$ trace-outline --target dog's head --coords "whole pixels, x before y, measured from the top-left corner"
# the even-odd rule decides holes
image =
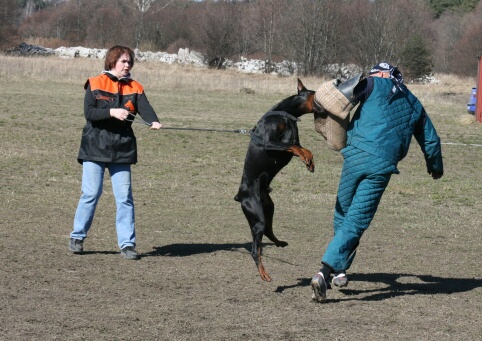
[[[320,114],[324,114],[326,111],[316,99],[315,94],[317,93],[313,90],[310,90],[306,88],[300,79],[297,80],[298,84],[297,88],[298,92],[298,96],[297,94],[294,99],[298,104],[299,111],[303,114],[309,113]]]

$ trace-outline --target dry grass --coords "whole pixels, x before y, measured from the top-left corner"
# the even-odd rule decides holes
[[[273,198],[277,207],[274,232],[291,245],[283,250],[266,244],[264,259],[274,282],[261,284],[249,252],[250,232],[238,203],[232,201],[240,180],[248,136],[243,134],[163,130],[156,133],[136,124],[140,161],[133,171],[139,251],[144,255],[140,262],[126,262],[118,255],[114,225],[114,202],[108,180],[86,243],[87,254],[73,257],[67,250],[68,235],[79,196],[81,170],[76,160],[83,123],[83,82],[100,71],[101,61],[0,57],[0,86],[2,93],[0,167],[0,246],[2,261],[0,267],[0,340],[316,340],[384,339],[389,340],[479,340],[482,302],[480,263],[482,194],[482,146],[443,145],[446,175],[436,183],[426,173],[423,158],[416,143],[399,166],[401,174],[393,177],[371,227],[364,236],[350,274],[352,282],[346,290],[329,292],[329,303],[319,306],[310,301],[309,279],[318,268],[320,256],[330,238],[334,200],[342,162],[340,154],[330,151],[314,129],[312,120],[307,114],[299,124],[302,144],[314,152],[316,171],[310,174],[296,158],[275,178]],[[296,79],[213,71],[141,62],[134,68],[134,77],[146,86],[148,96],[165,126],[208,127],[228,129],[251,128],[266,110],[296,90]],[[482,144],[482,124],[466,120],[465,106],[474,80],[439,76],[440,85],[414,85],[410,87],[423,101],[444,142]],[[319,79],[302,79],[309,88],[316,89]],[[255,94],[240,92],[241,87],[253,89]]]
[[[140,80],[147,89],[155,88],[188,90],[193,91],[207,91],[238,92],[242,89],[253,89],[259,93],[282,94],[292,94],[295,77],[277,77],[270,75],[248,74],[235,71],[226,71],[222,72],[194,66],[185,66],[178,64],[171,64],[151,62],[138,62],[133,69],[134,78]],[[63,59],[52,56],[47,58],[29,57],[22,58],[5,56],[0,56],[0,77],[13,80],[29,79],[38,80],[43,80],[47,79],[62,83],[80,83],[100,72],[103,67],[103,61],[99,60],[83,58],[71,59]],[[302,79],[308,84],[316,79],[310,77]]]

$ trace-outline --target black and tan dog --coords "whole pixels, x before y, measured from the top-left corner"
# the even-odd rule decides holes
[[[289,163],[293,156],[298,156],[310,172],[314,172],[314,165],[312,153],[300,145],[297,123],[299,116],[309,113],[321,113],[325,110],[315,101],[315,92],[305,88],[302,82],[298,78],[298,94],[288,97],[269,110],[258,122],[251,132],[251,138],[245,160],[243,174],[238,193],[234,199],[240,203],[244,214],[250,226],[253,240],[251,254],[255,262],[262,280],[271,281],[270,277],[263,266],[261,258],[262,250],[262,238],[264,234],[279,247],[286,247],[288,243],[277,239],[273,233],[273,226],[274,204],[270,196],[270,183],[279,171]]]

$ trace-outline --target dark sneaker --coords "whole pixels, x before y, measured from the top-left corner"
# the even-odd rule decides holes
[[[83,251],[83,240],[78,239],[70,238],[69,246],[69,250],[74,253],[82,253]]]
[[[311,285],[313,292],[312,299],[320,303],[323,303],[326,299],[327,284],[322,273],[320,272],[313,277],[311,281]]]
[[[136,260],[139,259],[139,255],[138,254],[133,246],[126,246],[121,250],[121,254],[124,259],[132,260]]]
[[[332,284],[337,287],[344,287],[348,285],[348,280],[345,273],[337,273],[339,274],[335,274],[332,280]]]

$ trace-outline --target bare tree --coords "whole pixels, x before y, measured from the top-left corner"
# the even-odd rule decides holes
[[[15,43],[18,38],[17,30],[17,26],[20,20],[21,13],[19,9],[15,0],[0,0],[0,49],[3,49],[7,47],[11,47],[11,44]]]
[[[146,33],[145,32],[145,18],[148,12],[151,8],[154,3],[159,0],[126,0],[128,5],[129,6],[134,9],[137,15],[137,22],[135,26],[135,47],[139,48],[144,41]],[[174,2],[176,0],[168,0],[155,10],[157,12],[162,10]]]
[[[275,0],[259,0],[251,6],[252,10],[251,14],[252,22],[255,32],[254,37],[264,53],[264,58],[266,62],[266,67],[265,71],[268,73],[272,71],[273,59],[273,55],[277,42],[277,35],[279,31],[279,25],[283,16],[286,3],[285,1]]]
[[[480,38],[482,35],[482,23],[480,19],[482,16],[482,3],[479,4],[474,11],[465,15],[462,20],[463,24],[464,32],[460,39],[457,42],[453,51],[452,65],[451,69],[456,74],[466,76],[476,77],[478,64],[477,57],[482,54],[482,41]]]
[[[340,7],[340,2],[333,0],[295,0],[289,2],[289,7],[287,11],[290,15],[284,16],[283,29],[283,39],[279,41],[284,44],[284,50],[289,52],[289,59],[296,61],[299,66],[299,73],[303,75],[319,75],[323,74],[327,64],[332,62],[337,59],[338,46],[340,42],[340,38],[343,33],[339,31]]]
[[[142,13],[148,12],[147,11],[156,0],[131,0],[134,6]]]
[[[422,38],[427,42],[434,38],[428,24],[431,19],[431,13],[426,3],[414,0],[409,0],[402,2],[394,0],[388,0],[373,2],[362,0],[355,0],[347,7],[344,31],[349,32],[349,39],[350,43],[346,45],[349,58],[355,63],[362,67],[367,68],[380,61],[388,61],[393,64],[398,64],[402,62],[402,52],[407,44],[412,43],[415,36]]]
[[[434,54],[435,72],[450,72],[455,58],[454,53],[457,43],[463,35],[464,29],[462,25],[462,14],[450,12],[442,14],[440,18],[432,23],[433,28],[436,33],[435,39],[436,51]]]
[[[101,0],[99,0],[98,6],[96,6],[89,11],[89,19],[86,30],[85,44],[88,46],[102,48],[108,48],[115,44],[121,44],[129,46],[133,46],[134,42],[132,32],[128,26],[124,25],[125,19],[125,8],[108,6]]]
[[[439,19],[429,7],[434,1],[407,0],[403,1],[389,0],[215,0],[194,1],[188,0],[50,0],[0,0],[0,48],[10,45],[18,31],[20,38],[25,40],[35,38],[46,43],[50,47],[79,44],[98,47],[107,47],[115,42],[143,49],[149,48],[166,49],[175,52],[181,47],[189,47],[205,54],[211,60],[213,67],[220,67],[226,59],[238,55],[248,55],[268,61],[268,72],[270,63],[284,59],[296,62],[300,66],[299,73],[305,75],[324,75],[327,65],[334,63],[353,63],[366,68],[381,60],[414,68],[422,50],[425,61],[433,60],[435,72],[470,73],[474,63],[473,56],[479,53],[480,22],[482,17],[481,2],[470,12],[444,12]],[[464,7],[471,9],[478,0],[463,0]],[[19,9],[31,15],[22,17]],[[449,3],[445,0],[439,0],[440,5]]]
[[[197,4],[192,4],[187,0],[177,0],[169,6],[159,3],[154,5],[145,16],[144,25],[145,33],[143,47],[144,49],[163,50],[173,53],[178,52],[179,48],[192,47],[191,26],[197,19],[200,14],[196,12]]]
[[[203,11],[198,18],[199,22],[197,26],[193,26],[194,30],[193,34],[197,35],[197,41],[199,45],[204,47],[209,66],[213,68],[221,68],[226,59],[237,53],[237,41],[239,13],[239,4],[227,2],[212,2],[203,7]]]
[[[240,14],[241,20],[239,20],[239,32],[237,44],[238,45],[237,49],[240,56],[248,56],[255,53],[259,52],[261,49],[258,38],[258,14],[257,10],[258,2],[250,0],[244,1],[245,5],[240,7]]]
[[[430,23],[433,14],[427,3],[413,0],[409,0],[399,4],[397,2],[397,9],[395,21],[395,35],[393,38],[396,42],[395,51],[397,58],[399,67],[404,70],[404,74],[412,79],[425,77],[432,74],[433,70],[433,60],[432,56],[435,47],[433,43],[435,37],[435,33],[429,23]]]
[[[347,32],[350,32],[351,44],[347,47],[355,63],[362,66],[367,67],[379,61],[386,60],[397,64],[395,52],[396,42],[394,38],[396,34],[396,29],[393,24],[396,18],[396,10],[389,0],[382,2],[372,3],[362,0],[356,0],[349,8],[348,17],[357,18],[357,20],[350,20]]]

